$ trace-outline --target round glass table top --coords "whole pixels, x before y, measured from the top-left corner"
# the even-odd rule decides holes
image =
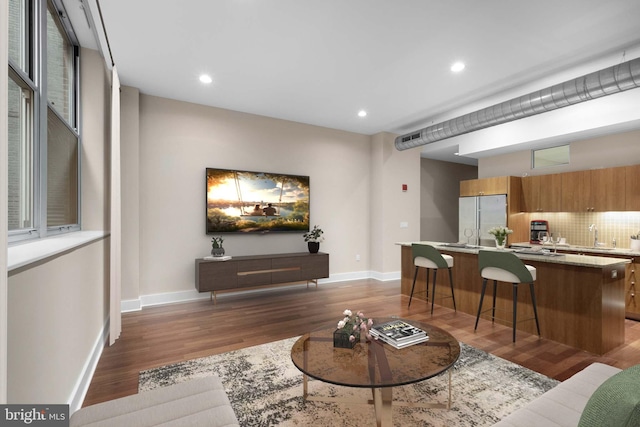
[[[398,386],[418,382],[435,376],[449,369],[458,359],[460,352],[459,343],[452,335],[440,328],[427,324],[411,320],[401,319],[406,322],[426,331],[429,337],[428,341],[398,349],[380,340],[365,341],[364,337],[351,349],[333,348],[333,334],[335,327],[322,329],[305,334],[294,343],[291,352],[292,361],[297,368],[308,376],[325,382],[344,386],[373,388]],[[375,319],[374,325],[383,323],[392,319]]]

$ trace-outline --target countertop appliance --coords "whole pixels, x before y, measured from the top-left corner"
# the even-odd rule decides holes
[[[540,244],[542,243],[539,238],[539,233],[543,231],[549,232],[549,228],[548,221],[544,220],[532,220],[530,224],[530,244]]]
[[[489,196],[459,197],[459,242],[485,246],[495,246],[495,238],[487,232],[494,227],[501,226],[506,227],[507,223],[507,202],[506,195],[493,195]]]

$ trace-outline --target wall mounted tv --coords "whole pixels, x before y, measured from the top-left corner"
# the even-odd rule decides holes
[[[310,194],[309,177],[275,173],[206,168],[206,234],[229,233],[301,232],[309,232],[309,206]]]

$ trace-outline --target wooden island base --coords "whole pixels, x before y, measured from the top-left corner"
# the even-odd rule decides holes
[[[599,257],[572,255],[554,258],[534,255],[521,258],[525,263],[534,266],[537,270],[535,289],[541,333],[542,337],[597,354],[602,355],[624,343],[625,300],[624,281],[626,260],[613,261],[605,265],[591,265],[589,261]],[[482,283],[478,268],[477,250],[448,248],[437,246],[440,251],[454,258],[453,276],[457,310],[473,315],[477,314]],[[496,322],[511,326],[512,304],[512,286],[498,283]],[[415,270],[412,259],[410,244],[403,244],[401,248],[401,294],[410,295]],[[518,294],[518,319],[534,318],[528,286],[520,286]],[[425,299],[425,269],[419,269],[414,298]],[[518,322],[517,329],[536,334],[535,321]],[[436,292],[449,287],[447,274],[439,274]],[[488,286],[484,304],[485,309],[491,307],[492,286]],[[442,306],[453,308],[451,298],[434,301]],[[480,321],[478,328],[488,327],[487,323]],[[574,260],[584,260],[584,265],[578,265]],[[480,317],[490,320],[490,312]]]

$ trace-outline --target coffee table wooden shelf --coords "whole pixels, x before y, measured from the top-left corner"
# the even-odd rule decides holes
[[[399,349],[377,340],[367,342],[362,339],[353,349],[333,348],[333,332],[336,327],[326,328],[308,333],[299,338],[294,344],[291,351],[291,357],[294,364],[303,374],[303,399],[330,402],[345,402],[341,397],[309,396],[307,392],[308,377],[336,385],[349,387],[370,388],[372,392],[372,400],[350,403],[364,403],[375,404],[377,426],[392,426],[392,406],[443,408],[449,409],[451,404],[451,368],[459,358],[460,348],[458,341],[449,333],[437,327],[416,321],[404,320],[426,331],[429,336],[429,341]],[[422,403],[393,401],[392,391],[394,387],[411,384],[429,379],[444,372],[449,372],[449,394],[447,403]],[[376,319],[376,323],[382,323],[392,319]]]

